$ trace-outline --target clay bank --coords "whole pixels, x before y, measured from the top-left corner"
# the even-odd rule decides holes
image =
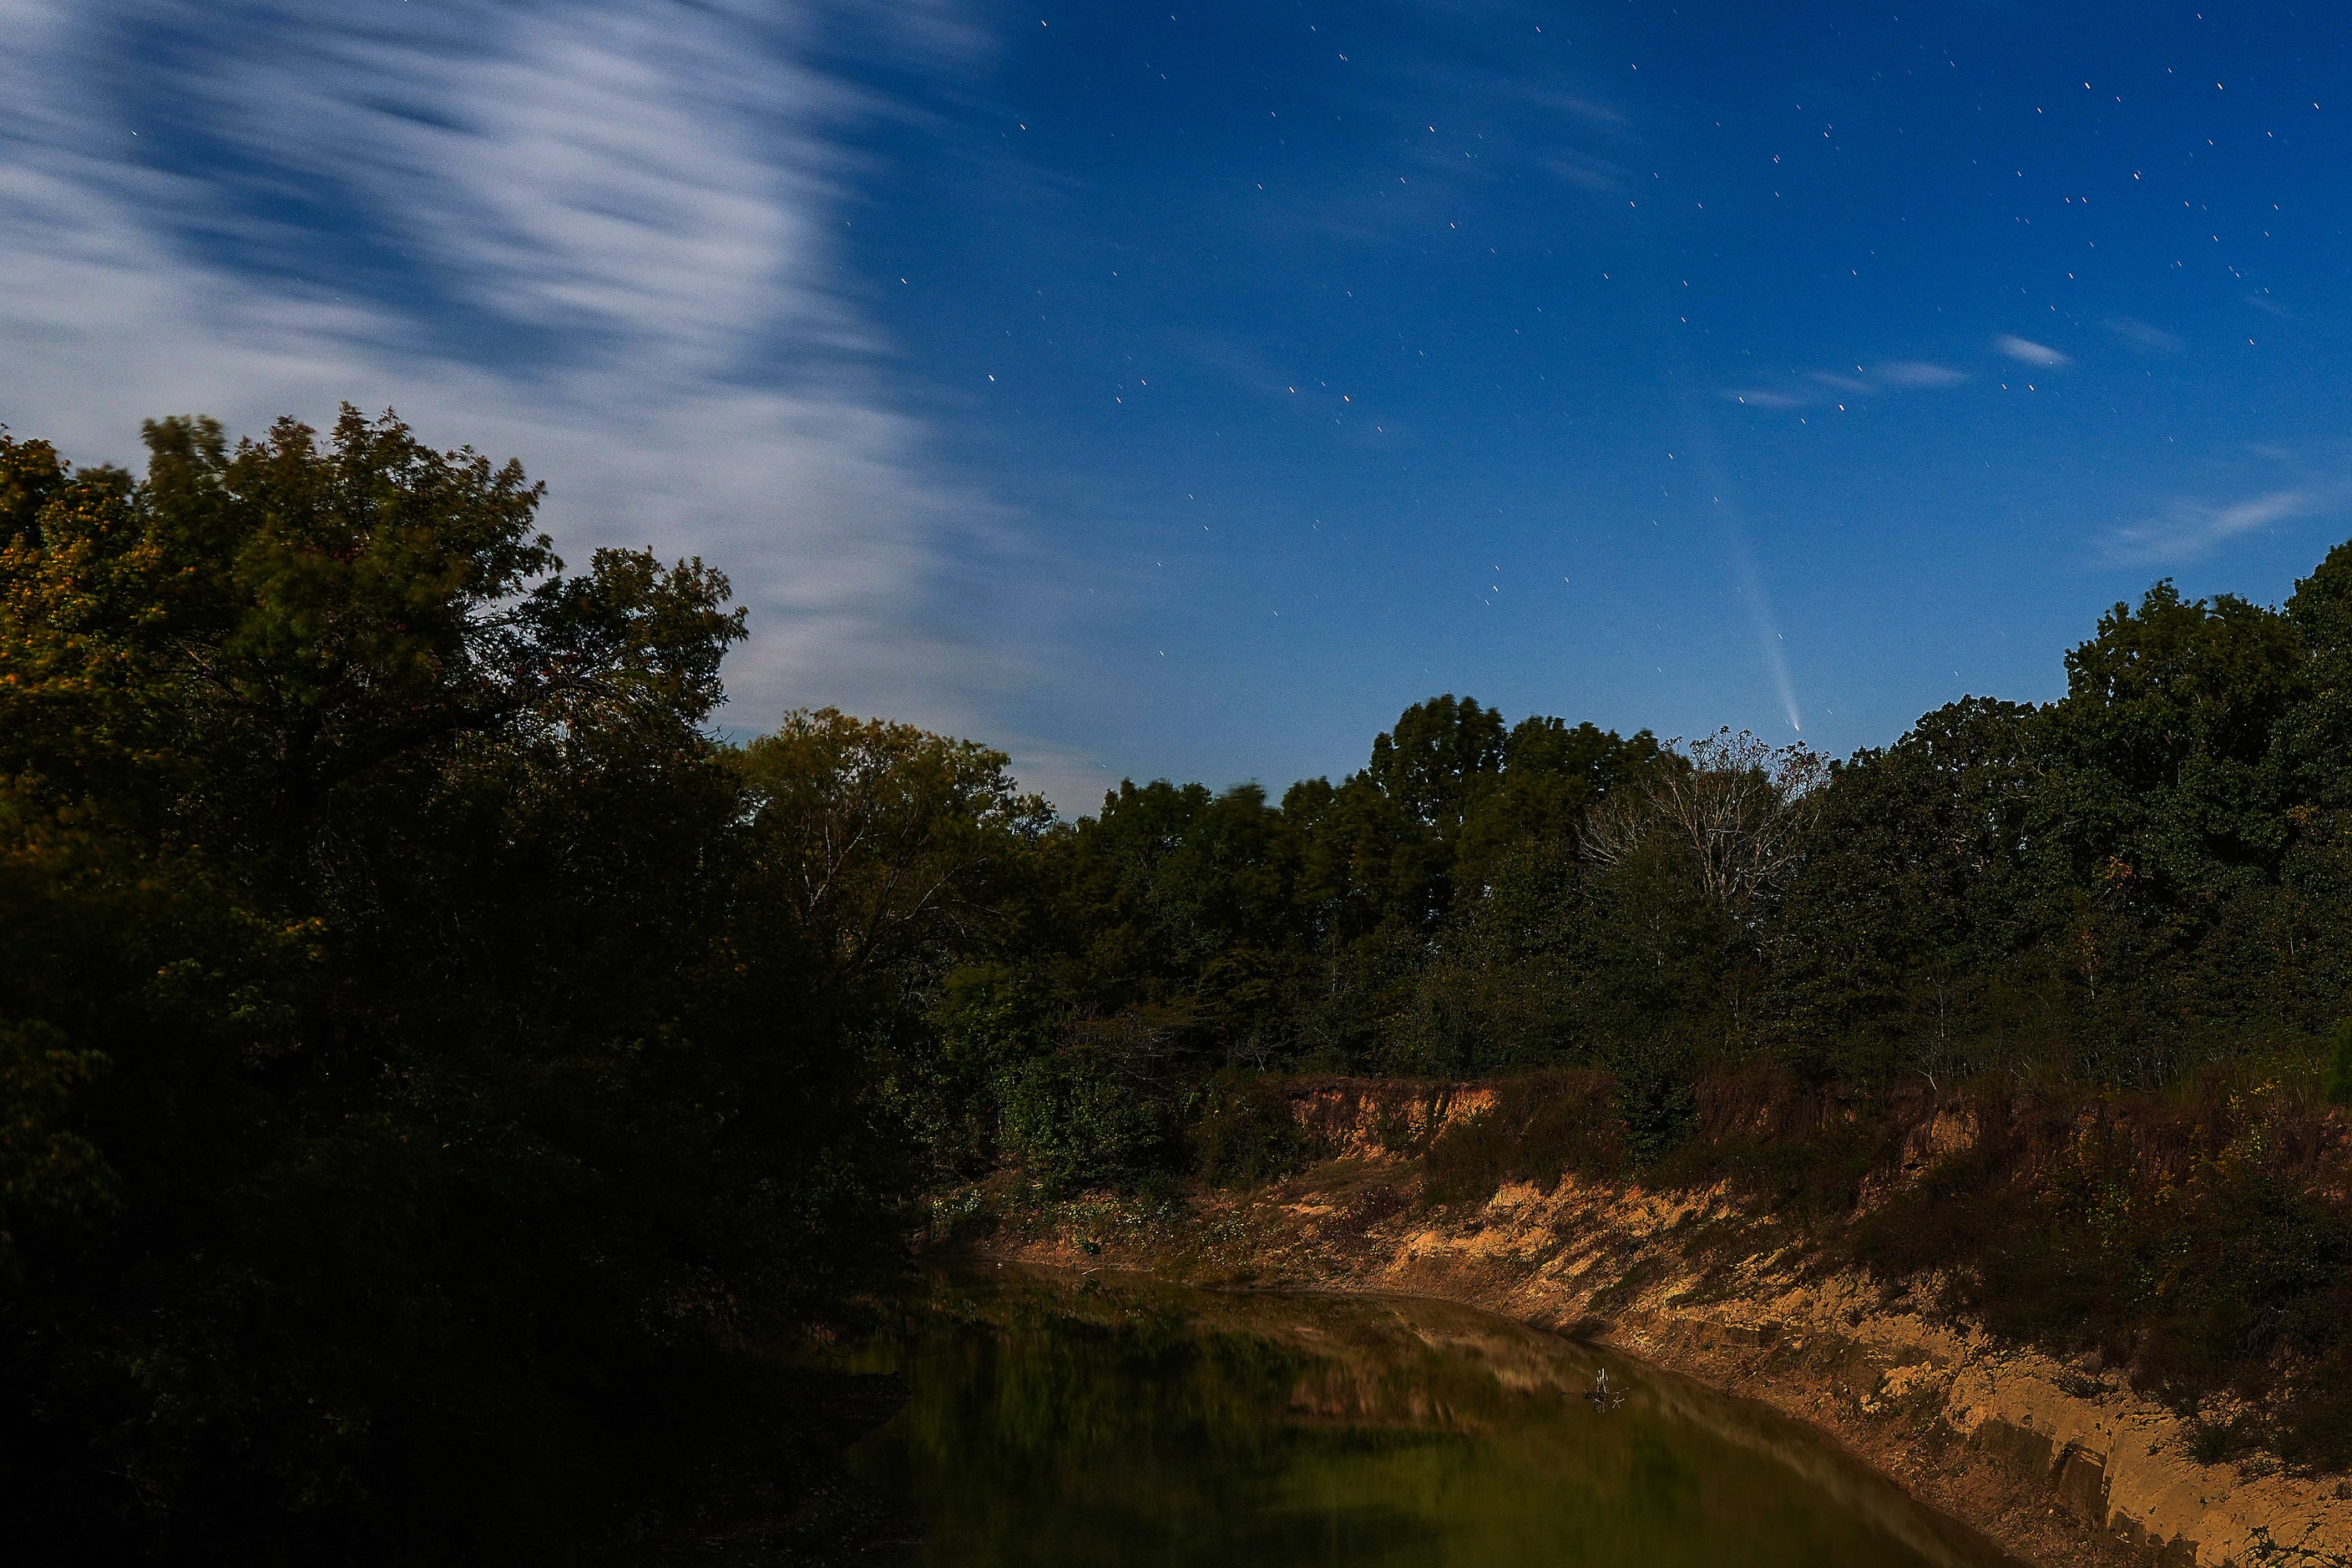
[[[1456,1196],[1432,1151],[1498,1119],[1497,1089],[1328,1081],[1287,1090],[1285,1108],[1313,1154],[1279,1180],[1174,1197],[1100,1196],[1046,1202],[1002,1190],[992,1227],[966,1225],[956,1246],[983,1257],[1096,1270],[1133,1269],[1222,1288],[1355,1292],[1457,1301],[1624,1353],[1812,1424],[1929,1507],[1966,1522],[2019,1557],[2042,1564],[2328,1564],[2352,1563],[2352,1485],[2239,1442],[2217,1458],[2212,1434],[2250,1428],[2226,1394],[2196,1402],[2145,1386],[2095,1352],[2062,1357],[1995,1334],[1928,1277],[1895,1279],[1851,1261],[1823,1232],[1854,1219],[1798,1225],[1729,1184],[1667,1188],[1628,1175],[1501,1180]],[[1964,1109],[1928,1108],[1907,1126],[1899,1166],[1868,1179],[1858,1212],[1884,1211],[1897,1188],[1970,1145],[1978,1131]]]

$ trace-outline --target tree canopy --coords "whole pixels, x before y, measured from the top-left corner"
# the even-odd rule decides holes
[[[555,1557],[658,1494],[632,1425],[688,1402],[730,1342],[825,1309],[864,1259],[887,1250],[905,1157],[866,1067],[861,943],[913,939],[888,889],[845,894],[849,917],[807,900],[806,832],[774,824],[778,768],[709,732],[722,658],[743,626],[716,571],[613,550],[570,574],[531,524],[540,492],[514,467],[423,447],[399,422],[347,413],[325,438],[292,422],[234,447],[205,420],[151,425],[147,475],[72,470],[40,442],[0,439],[0,904],[13,939],[0,952],[0,1380],[10,1414],[0,1435],[16,1535],[67,1556]],[[953,752],[950,838],[995,830],[965,808],[1006,796],[986,752]]]

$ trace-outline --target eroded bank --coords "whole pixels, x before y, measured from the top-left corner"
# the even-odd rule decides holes
[[[2066,1362],[1998,1338],[1967,1317],[1938,1309],[1933,1291],[1830,1264],[1818,1240],[1719,1189],[1660,1193],[1633,1181],[1564,1175],[1554,1184],[1505,1183],[1484,1202],[1429,1203],[1423,1162],[1398,1149],[1427,1148],[1440,1124],[1489,1112],[1492,1091],[1475,1088],[1402,1100],[1374,1087],[1338,1084],[1302,1091],[1294,1109],[1325,1156],[1299,1173],[1250,1191],[1193,1193],[1181,1200],[1108,1197],[1004,1209],[992,1233],[969,1245],[1001,1257],[1074,1267],[1137,1267],[1199,1283],[1412,1294],[1454,1300],[1612,1346],[1816,1424],[1929,1503],[1972,1523],[2009,1550],[2041,1564],[2315,1565],[2352,1563],[2352,1489],[2340,1477],[2296,1474],[2261,1452],[2201,1463],[2197,1440],[2212,1415],[2168,1405],[2094,1356]],[[1914,1132],[1917,1163],[1969,1136],[1968,1127],[1928,1117]]]

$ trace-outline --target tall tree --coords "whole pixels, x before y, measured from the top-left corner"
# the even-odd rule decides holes
[[[291,421],[236,447],[207,420],[150,426],[147,476],[72,470],[39,443],[0,441],[0,900],[13,934],[0,965],[0,1469],[19,1547],[37,1555],[532,1561],[558,1557],[660,1491],[682,1408],[750,1327],[812,1310],[877,1224],[882,1143],[843,1059],[821,952],[756,884],[738,773],[704,726],[741,621],[715,571],[612,551],[568,575],[531,523],[540,491],[514,466],[426,448],[395,420],[347,412],[325,439]]]

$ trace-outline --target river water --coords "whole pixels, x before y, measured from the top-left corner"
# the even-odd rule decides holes
[[[1193,1291],[1129,1276],[1085,1279],[1009,1268],[934,1279],[928,1297],[858,1358],[864,1367],[904,1372],[911,1403],[851,1456],[866,1479],[914,1500],[925,1518],[924,1568],[1994,1568],[2012,1562],[1796,1424],[1758,1406],[1482,1312],[1421,1300]],[[1604,1366],[1623,1401],[1603,1410],[1585,1395]]]

